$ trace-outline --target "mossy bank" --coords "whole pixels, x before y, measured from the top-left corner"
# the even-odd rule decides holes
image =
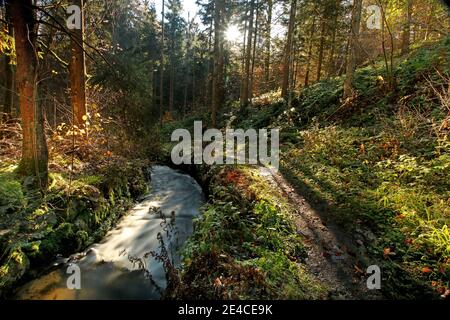
[[[148,175],[146,162],[115,157],[90,167],[72,176],[65,172],[49,174],[49,187],[44,195],[28,187],[26,178],[22,178],[16,173],[17,169],[15,163],[3,164],[0,169],[0,297],[12,296],[14,288],[47,270],[51,262],[60,257],[65,257],[85,249],[91,244],[100,240],[115,224],[139,196],[148,191]]]
[[[183,250],[183,265],[164,296],[170,299],[320,299],[326,297],[327,288],[316,280],[306,269],[303,262],[307,255],[306,250],[302,243],[302,238],[296,229],[291,204],[268,181],[261,177],[258,167],[232,166],[196,166],[196,177],[208,192],[209,201],[203,208],[201,214],[194,222],[194,231]]]

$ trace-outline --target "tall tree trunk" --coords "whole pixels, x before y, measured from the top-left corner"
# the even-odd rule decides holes
[[[187,103],[188,91],[188,87],[187,82],[185,82],[184,91],[183,108],[183,115],[186,115],[187,113]]]
[[[245,66],[242,93],[241,107],[246,108],[249,103],[250,84],[251,62],[253,35],[254,12],[255,6],[255,0],[251,0],[250,7],[249,25],[248,28],[247,41],[245,59]]]
[[[193,113],[194,112],[196,111],[196,77],[195,58],[193,58],[192,73],[192,109],[191,107]]]
[[[37,185],[42,189],[46,188],[48,180],[48,152],[45,135],[43,119],[43,111],[40,105],[36,101],[37,90],[36,86],[38,61],[35,45],[37,36],[35,32],[35,19],[32,7],[32,0],[10,0],[11,10],[11,17],[14,29],[17,61],[16,86],[19,94],[23,133],[22,156],[19,168],[19,172],[23,175],[28,176],[33,176],[37,178]]]
[[[298,54],[294,54],[293,57],[293,61],[292,84],[292,88],[297,88],[298,78],[298,72],[300,65]],[[294,45],[295,51],[297,52],[299,51],[295,44]],[[294,42],[297,42],[295,39]]]
[[[407,0],[407,6],[406,10],[407,10],[406,16],[406,20],[403,28],[402,43],[401,54],[405,54],[409,53],[411,28],[412,20],[413,0]]]
[[[160,68],[159,99],[159,109],[160,123],[160,127],[161,125],[162,127],[164,114],[163,115],[164,107],[164,69],[165,65],[164,61],[165,55],[165,20],[164,22],[165,14],[165,0],[162,0],[162,5],[161,28],[161,37]]]
[[[353,79],[356,66],[357,56],[357,49],[358,45],[360,28],[362,9],[362,0],[354,0],[354,3],[352,13],[351,33],[349,37],[349,50],[347,58],[346,79],[344,83],[344,98],[352,97],[353,91]]]
[[[427,41],[431,32],[431,28],[435,11],[435,7],[434,2],[431,2],[429,5],[429,14],[426,20],[425,25],[427,26],[425,32],[424,37],[424,41]],[[421,28],[422,30],[422,27]]]
[[[214,20],[214,13],[210,23],[208,43],[208,56],[207,71],[205,79],[205,89],[204,104],[207,105],[212,104],[212,82],[214,75],[213,76],[214,70],[214,55],[213,42]]]
[[[192,112],[195,112],[196,110],[196,72],[196,57],[195,59],[196,53],[196,49],[192,47],[192,56],[193,54],[192,61],[192,88]],[[195,41],[195,30],[193,36],[194,40],[192,41]],[[201,61],[204,61],[203,58],[204,57],[201,57]]]
[[[174,67],[175,61],[174,63],[173,58],[171,58],[170,65],[170,73],[169,78],[170,76],[169,83],[169,113],[171,117],[173,116],[174,108],[174,94],[175,78],[174,80],[175,75],[175,71]]]
[[[335,63],[334,59],[336,48],[336,36],[337,34],[336,29],[337,31],[338,14],[336,11],[334,15],[333,26],[331,48],[331,50],[328,62],[327,73],[327,77],[329,78],[334,74],[335,70]]]
[[[305,87],[309,86],[309,82],[311,69],[312,53],[313,46],[314,42],[314,38],[316,26],[316,16],[314,15],[311,27],[309,38],[309,45],[307,58],[306,69],[304,84]]]
[[[191,28],[192,24],[190,18],[190,13],[188,13],[188,27],[186,31],[187,35],[187,43],[185,59],[188,67],[187,68],[184,79],[184,104],[183,104],[185,116],[187,113],[187,105],[189,89],[189,83],[192,78],[193,70],[194,67],[193,58],[191,34]]]
[[[271,51],[271,34],[272,28],[271,23],[272,25],[273,4],[273,0],[268,0],[267,19],[267,26],[265,44],[266,49],[265,47],[266,52],[265,57],[264,67],[265,77],[264,75],[266,86],[266,90],[270,90],[270,73]]]
[[[292,97],[290,93],[296,88],[296,74],[298,66],[296,62],[296,48],[297,44],[294,35],[293,37],[293,43],[291,51],[290,62],[289,60],[290,70],[288,84],[288,100],[289,108],[291,107],[292,101]]]
[[[244,98],[244,93],[243,95],[244,89],[245,76],[246,56],[246,52],[248,25],[248,18],[247,20],[249,10],[246,7],[245,14],[244,28],[243,39],[243,46],[241,64],[241,76],[240,93],[240,97],[241,105]]]
[[[293,42],[293,37],[295,26],[295,22],[297,7],[297,0],[291,0],[290,15],[288,31],[287,38],[285,49],[283,65],[283,73],[282,92],[282,96],[287,102],[289,93],[288,89],[289,89],[290,70],[291,58],[291,54]]]
[[[226,22],[225,15],[226,9],[225,4],[225,0],[221,0],[220,5],[221,3],[220,10],[220,26],[219,33],[220,31],[219,44],[218,70],[218,80],[217,78],[218,85],[218,96],[217,111],[219,109],[225,99],[225,46],[224,48],[225,42],[225,29]]]
[[[319,81],[320,81],[322,72],[322,68],[324,55],[325,35],[326,29],[326,22],[325,17],[322,17],[322,22],[320,38],[319,51],[318,60],[317,73],[316,80]]]
[[[170,25],[169,30],[169,49],[168,47],[169,55],[169,66],[170,64],[169,71],[169,111],[170,117],[173,117],[174,111],[174,102],[175,80],[175,58],[174,54],[176,38],[175,40],[175,27],[172,22],[169,21]]]
[[[253,48],[251,61],[251,72],[250,76],[249,93],[249,98],[250,102],[252,102],[254,90],[254,76],[256,61],[256,55],[257,43],[259,24],[259,0],[256,0],[256,16],[254,32]]]
[[[154,60],[151,58],[149,65],[149,69],[150,83],[149,85],[151,97],[150,96],[149,100],[150,107],[152,110],[155,104],[154,96],[155,88],[155,84],[154,77],[155,79],[154,68]]]
[[[387,81],[387,90],[392,91],[395,89],[395,85],[394,62],[394,36],[388,23],[386,16],[386,12],[382,1],[378,1],[381,8],[382,24],[382,49],[385,62]],[[389,36],[390,47],[389,56],[387,51],[386,44],[386,30]]]
[[[6,121],[12,116],[12,112],[14,108],[15,86],[14,87],[15,69],[11,58],[12,50],[6,54],[5,65],[5,76],[6,80],[5,87],[4,106],[3,111],[4,115],[2,120]],[[5,18],[7,23],[8,33],[10,37],[14,38],[14,31],[11,20],[10,7],[9,5],[6,5]]]
[[[85,79],[86,69],[85,63],[84,40],[84,0],[71,0],[71,4],[78,6],[81,10],[81,29],[75,29],[70,31],[71,35],[71,59],[69,65],[70,84],[71,92],[71,99],[74,118],[73,120],[74,124],[81,127],[85,122],[83,118],[87,115],[86,100]]]
[[[222,103],[223,97],[223,69],[224,65],[223,48],[223,16],[225,13],[225,7],[224,0],[214,0],[214,30],[215,34],[214,39],[214,64],[213,75],[212,98],[211,119],[212,127],[217,127],[217,113]]]

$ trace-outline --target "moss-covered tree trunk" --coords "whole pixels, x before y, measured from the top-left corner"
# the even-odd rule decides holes
[[[19,94],[20,106],[20,113],[22,121],[23,136],[22,155],[19,171],[23,175],[37,177],[36,182],[41,189],[46,188],[48,176],[48,153],[44,129],[43,115],[43,111],[41,107],[36,101],[37,87],[36,89],[37,67],[38,61],[36,49],[35,17],[32,7],[32,0],[10,0],[11,17],[14,29],[17,61],[16,87]]]

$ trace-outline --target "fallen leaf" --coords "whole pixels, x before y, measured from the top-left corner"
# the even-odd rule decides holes
[[[438,288],[437,287],[437,292],[442,295],[444,295],[447,289],[447,288],[443,286]]]
[[[413,239],[407,238],[409,239],[405,239],[404,243],[408,245],[411,245],[413,243]]]
[[[221,287],[223,286],[222,281],[221,282],[220,278],[216,278],[214,282],[214,285],[216,288]]]
[[[423,267],[421,270],[422,273],[431,273],[432,271],[432,269],[428,267]]]
[[[392,249],[389,248],[384,248],[383,252],[383,256],[386,260],[389,256],[393,256],[397,254],[396,253],[390,250]]]
[[[355,272],[360,274],[364,274],[364,271],[356,265],[354,265]]]
[[[365,152],[365,146],[366,145],[362,144],[360,146],[360,151],[363,155]]]

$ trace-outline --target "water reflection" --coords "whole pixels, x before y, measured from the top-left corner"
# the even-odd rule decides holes
[[[27,284],[18,290],[16,299],[61,300],[143,299],[158,299],[161,294],[160,289],[166,287],[166,275],[163,264],[147,253],[152,252],[161,254],[161,242],[163,242],[169,258],[175,266],[179,266],[180,262],[179,250],[193,230],[192,220],[199,212],[199,208],[204,202],[204,198],[201,188],[192,177],[163,166],[154,166],[152,170],[152,192],[126,216],[119,223],[115,229],[109,232],[101,243],[93,245],[85,253],[77,255],[72,262],[77,264],[81,270],[81,290],[67,290],[67,280],[70,275],[66,273],[68,265],[64,264],[58,269]],[[130,257],[141,258],[147,272],[141,269]],[[152,282],[145,274],[151,274]]]

